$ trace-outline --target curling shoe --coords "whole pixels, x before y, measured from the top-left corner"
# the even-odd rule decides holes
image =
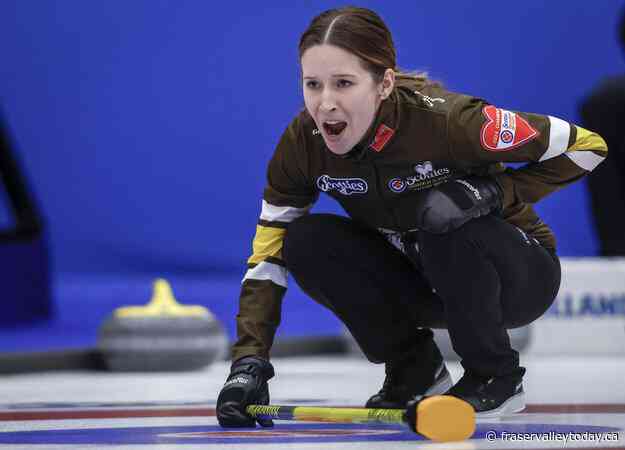
[[[406,407],[407,402],[421,396],[430,396],[445,393],[452,385],[452,379],[443,361],[439,359],[436,363],[424,364],[423,360],[412,359],[403,361],[386,363],[385,368],[386,376],[382,388],[367,401],[366,408],[402,409]]]
[[[525,398],[522,381],[526,369],[520,366],[520,372],[511,375],[490,377],[482,376],[466,371],[463,376],[446,394],[462,399],[472,405],[476,412],[476,417],[481,418],[498,417],[520,412],[525,408]]]

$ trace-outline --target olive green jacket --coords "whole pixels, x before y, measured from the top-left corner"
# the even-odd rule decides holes
[[[481,99],[451,92],[439,86],[427,85],[418,89],[396,88],[392,95],[382,102],[374,122],[359,144],[345,156],[337,156],[328,150],[314,120],[303,110],[286,129],[269,164],[260,218],[253,243],[253,250],[242,285],[237,323],[238,340],[233,348],[233,360],[249,355],[256,355],[267,358],[280,320],[282,299],[287,287],[287,272],[281,256],[282,243],[289,222],[307,213],[322,191],[337,200],[351,218],[388,235],[415,229],[414,197],[417,193],[450,180],[471,175],[492,175],[503,190],[503,217],[548,248],[555,249],[555,238],[548,226],[537,216],[532,205],[547,195],[583,177],[604,159],[607,153],[606,144],[600,136],[561,119],[545,115],[509,111],[493,106]],[[527,163],[514,169],[503,163]]]

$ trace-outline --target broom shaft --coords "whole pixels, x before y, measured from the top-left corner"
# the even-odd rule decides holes
[[[312,421],[346,423],[367,423],[390,424],[404,424],[404,410],[400,409],[345,408],[325,407],[290,406],[270,405],[251,405],[246,408],[247,413],[254,417],[265,419],[272,419],[302,421]]]

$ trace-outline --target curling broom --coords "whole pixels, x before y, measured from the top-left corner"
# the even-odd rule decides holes
[[[457,441],[467,439],[472,436],[475,430],[475,412],[471,405],[464,401],[455,397],[444,395],[438,395],[425,398],[416,402],[411,402],[406,410],[400,409],[344,408],[330,407],[285,406],[271,405],[251,405],[246,408],[246,412],[253,417],[259,418],[285,420],[345,423],[380,424],[402,424],[407,426],[417,433],[433,441],[442,442]]]

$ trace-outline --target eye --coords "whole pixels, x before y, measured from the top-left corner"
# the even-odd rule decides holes
[[[309,89],[314,89],[318,88],[319,84],[317,81],[313,80],[308,80],[307,82],[306,80],[305,86]]]
[[[344,79],[339,79],[337,82],[337,86],[343,88],[351,86],[353,84],[351,81]]]

